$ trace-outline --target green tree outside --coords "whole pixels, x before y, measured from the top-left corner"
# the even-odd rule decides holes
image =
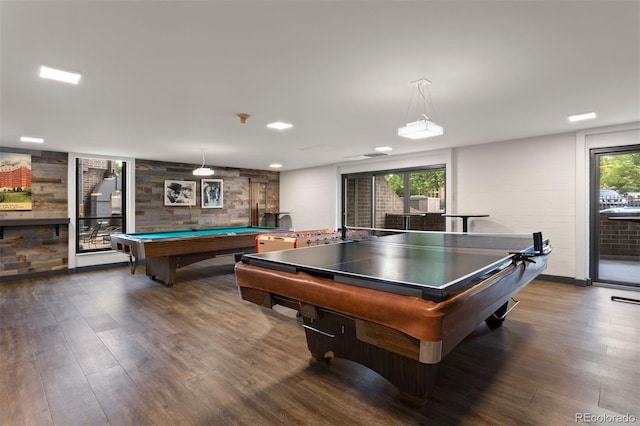
[[[640,192],[640,153],[632,153],[630,154],[621,154],[601,157],[600,166],[600,187],[603,189],[614,189],[621,194],[632,192]]]
[[[394,192],[400,197],[402,197],[404,189],[403,181],[404,179],[402,174],[392,174],[387,176],[386,174],[385,179]]]
[[[434,171],[411,172],[409,176],[410,190],[410,195],[424,195],[437,193],[445,184],[445,172],[442,170],[432,170]],[[389,185],[399,197],[403,197],[404,193],[404,174],[394,174],[390,175],[386,175],[385,178]]]

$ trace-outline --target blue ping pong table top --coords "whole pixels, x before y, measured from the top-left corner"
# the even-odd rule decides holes
[[[472,286],[494,271],[501,270],[510,264],[515,252],[533,252],[533,237],[528,235],[490,234],[469,234],[430,232],[410,232],[366,239],[302,248],[246,255],[242,257],[243,262],[252,265],[289,272],[303,271],[353,285],[436,300],[441,300],[454,291]]]

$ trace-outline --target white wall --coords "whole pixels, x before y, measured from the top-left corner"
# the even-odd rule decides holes
[[[280,210],[290,212],[293,228],[297,230],[326,229],[338,229],[341,225],[341,174],[381,170],[407,168],[438,164],[445,164],[447,169],[447,194],[450,190],[451,174],[451,149],[419,153],[405,156],[393,156],[389,158],[366,160],[341,164],[336,166],[321,167],[282,172],[280,176]]]
[[[470,219],[469,230],[473,232],[496,233],[530,233],[541,231],[544,237],[550,239],[554,251],[545,274],[573,277],[575,268],[575,135],[571,133],[465,147],[456,149],[454,155],[454,171],[455,177],[453,213],[486,213],[491,217]],[[455,230],[461,230],[458,222]]]
[[[320,167],[304,169],[286,172],[282,172],[280,176],[280,211],[290,212],[292,228],[296,230],[331,229],[337,229],[337,217],[340,213],[339,202],[340,193],[339,189],[340,177],[335,166]]]
[[[470,219],[470,231],[489,233],[531,233],[539,231],[552,242],[553,251],[546,274],[582,280],[589,279],[588,262],[588,198],[589,148],[640,143],[640,123],[631,123],[626,125],[592,129],[579,132],[553,135],[456,148],[452,150],[428,151],[410,156],[397,156],[328,167],[282,172],[281,177],[281,210],[291,211],[295,229],[337,228],[340,224],[340,174],[439,164],[447,164],[447,211],[454,213],[487,213],[490,217]],[[461,231],[460,219],[448,219],[447,230]]]

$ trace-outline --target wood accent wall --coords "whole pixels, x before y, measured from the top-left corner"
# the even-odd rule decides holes
[[[264,209],[270,212],[279,210],[279,172],[245,169],[214,167],[215,175],[209,178],[223,180],[223,208],[201,208],[201,177],[192,175],[195,164],[170,163],[148,160],[136,160],[135,178],[136,182],[136,232],[151,232],[161,230],[176,230],[194,228],[238,226],[249,225],[252,204],[250,200],[250,182],[265,182],[254,186],[254,198],[260,200],[261,208],[257,215],[260,225],[265,225]],[[164,206],[164,180],[196,181],[196,206]]]
[[[3,237],[0,241],[0,278],[18,275],[68,269],[68,225],[59,225],[59,235],[56,235],[56,225],[27,225],[3,227]],[[67,180],[68,155],[65,153],[7,148],[0,148],[4,152],[31,154],[32,180],[32,198],[33,206],[31,211],[0,211],[0,222],[7,220],[68,217]]]
[[[279,172],[219,167],[215,167],[216,174],[212,178],[223,179],[224,205],[222,209],[201,209],[200,191],[201,185],[200,179],[192,174],[195,164],[168,163],[148,160],[136,160],[136,232],[207,227],[248,226],[251,213],[257,218],[260,225],[265,225],[264,211],[277,211],[279,207]],[[59,225],[59,235],[56,235],[56,225],[28,225],[3,228],[4,237],[0,242],[0,279],[4,281],[30,275],[68,269],[68,248],[69,230],[67,225]],[[68,153],[8,148],[0,148],[1,151],[30,154],[32,158],[32,175],[33,211],[0,212],[0,223],[6,220],[68,217]],[[197,181],[197,205],[193,207],[164,207],[164,179]],[[254,198],[260,200],[260,211],[250,211],[250,179],[254,184]]]

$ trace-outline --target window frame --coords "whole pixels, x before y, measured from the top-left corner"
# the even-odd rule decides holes
[[[410,190],[411,192],[410,179],[411,173],[431,171],[444,171],[444,182],[442,187],[446,190],[442,205],[443,209],[442,213],[446,213],[448,180],[447,163],[436,163],[422,166],[398,168],[376,170],[351,173],[342,173],[341,178],[342,198],[341,226],[345,227],[350,219],[348,215],[349,204],[348,195],[348,187],[349,179],[354,179],[371,178],[371,190],[370,199],[371,201],[369,223],[376,225],[375,221],[377,210],[376,201],[376,178],[385,176],[391,174],[403,174],[403,190],[404,188],[403,213],[410,213]]]
[[[74,166],[73,171],[74,178],[75,197],[73,205],[73,215],[76,230],[74,242],[76,254],[96,253],[112,251],[111,245],[102,243],[101,247],[97,247],[97,242],[93,240],[94,248],[91,247],[92,239],[104,238],[108,236],[106,232],[112,233],[115,229],[123,233],[127,232],[128,214],[128,168],[131,167],[130,161],[122,158],[87,155],[76,155],[73,162]],[[115,183],[113,192],[120,190],[120,217],[112,215],[106,216],[86,216],[83,211],[84,207],[82,189],[84,184],[82,164],[83,160],[90,160],[120,163],[120,170],[119,175],[114,175]],[[92,225],[85,226],[88,219]],[[116,222],[120,223],[118,227],[112,224]],[[103,182],[110,179],[106,178]]]

